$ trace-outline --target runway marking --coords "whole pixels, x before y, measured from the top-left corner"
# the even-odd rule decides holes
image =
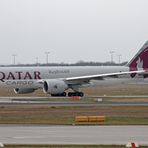
[[[10,138],[17,139],[42,139],[46,137],[40,136],[31,136],[33,137],[29,136],[31,137],[27,136],[26,137],[24,136],[20,137],[12,137]]]

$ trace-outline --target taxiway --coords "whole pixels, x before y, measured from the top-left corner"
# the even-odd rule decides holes
[[[49,106],[91,106],[89,107],[94,106],[148,106],[148,102],[117,102],[99,101],[82,101],[76,100],[64,101],[60,100],[63,98],[43,97],[0,97],[0,105],[21,105],[25,104],[32,105],[41,104],[45,104]],[[97,96],[99,97],[94,97],[95,99],[100,98],[104,99],[107,98],[119,98],[119,100],[122,96],[103,96],[105,97]],[[134,98],[134,96],[123,96],[124,99],[125,98]],[[138,96],[138,98],[148,98],[148,96]],[[55,99],[60,99],[57,101],[52,101]],[[86,97],[86,99],[89,98],[89,99],[93,97]],[[53,100],[50,100],[51,99]]]
[[[134,141],[140,144],[141,145],[148,145],[148,126],[47,126],[27,125],[0,125],[0,142],[4,143],[5,144],[125,144],[130,141]]]

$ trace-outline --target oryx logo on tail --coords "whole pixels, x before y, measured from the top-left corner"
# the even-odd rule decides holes
[[[128,64],[128,65],[130,69],[130,71],[136,71],[140,69],[148,69],[148,40],[139,51],[134,57]],[[136,73],[134,73],[132,74],[131,75],[132,78],[136,76]],[[145,75],[144,78],[148,77],[148,76]]]

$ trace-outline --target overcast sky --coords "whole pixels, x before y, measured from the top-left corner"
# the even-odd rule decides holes
[[[86,61],[94,61],[99,62],[110,61],[111,57],[109,51],[115,51],[114,56],[114,61],[118,62],[118,55],[122,54],[121,61],[129,61],[144,43],[144,42],[148,40],[148,0],[0,0],[0,64],[13,64],[13,54],[16,54],[16,63],[36,63],[36,57],[38,57],[39,62],[44,63],[46,62],[46,58],[45,52],[49,51],[49,62],[58,62],[73,63],[81,60]]]

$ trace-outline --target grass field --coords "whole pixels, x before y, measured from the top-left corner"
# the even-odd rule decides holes
[[[51,107],[47,105],[13,105],[9,106],[5,105],[7,106],[0,106],[0,123],[3,124],[68,124],[66,125],[75,124],[74,120],[75,116],[82,115],[102,115],[106,116],[106,120],[104,123],[100,123],[100,124],[109,125],[148,125],[148,108],[146,107],[117,107],[55,107],[53,106]]]
[[[62,107],[48,106],[48,104],[44,105],[23,105],[25,104],[17,105],[4,105],[0,104],[0,124],[46,124],[51,125],[55,124],[59,125],[59,124],[63,125],[64,124],[68,125],[75,124],[74,120],[75,116],[80,115],[102,115],[106,116],[106,121],[103,123],[93,123],[91,124],[112,125],[148,125],[148,107],[133,106],[123,107],[125,106],[117,107],[109,107],[111,106],[103,107]],[[87,95],[100,95],[98,96],[105,95],[148,95],[148,86],[135,86],[128,85],[124,86],[103,87],[99,87],[87,88],[81,90]],[[5,145],[5,148],[123,148],[126,146],[124,145],[70,145]],[[24,95],[16,95],[12,89],[0,89],[0,96],[47,96],[49,95],[43,94],[42,90],[38,90],[36,93]],[[108,99],[104,101],[123,102],[148,102],[148,99],[137,98],[129,99],[115,99]],[[140,146],[140,148],[147,148],[148,146]],[[70,99],[65,101],[71,101]],[[82,123],[76,123],[79,124],[84,124]],[[85,101],[84,99],[80,101]],[[85,123],[88,124],[90,123]]]
[[[125,107],[124,106],[120,107],[57,107],[53,106],[51,107],[47,105],[23,105],[25,104],[17,105],[2,105],[1,103],[0,108],[0,124],[55,124],[66,124],[68,125],[76,123],[74,121],[75,116],[82,115],[102,115],[106,116],[106,121],[100,124],[111,125],[148,125],[148,107],[133,106]],[[119,85],[121,86],[105,87],[100,87],[86,88],[82,90],[87,94],[92,95],[144,95],[148,95],[148,86],[146,85]],[[27,95],[15,95],[12,89],[0,89],[0,96],[47,96],[40,90],[35,93]],[[148,100],[147,98],[145,99],[140,98],[136,99],[135,98],[131,99],[123,99],[119,98],[121,99],[110,99],[104,101],[126,102],[132,101],[135,102],[147,102]],[[86,100],[81,100],[84,101]]]

